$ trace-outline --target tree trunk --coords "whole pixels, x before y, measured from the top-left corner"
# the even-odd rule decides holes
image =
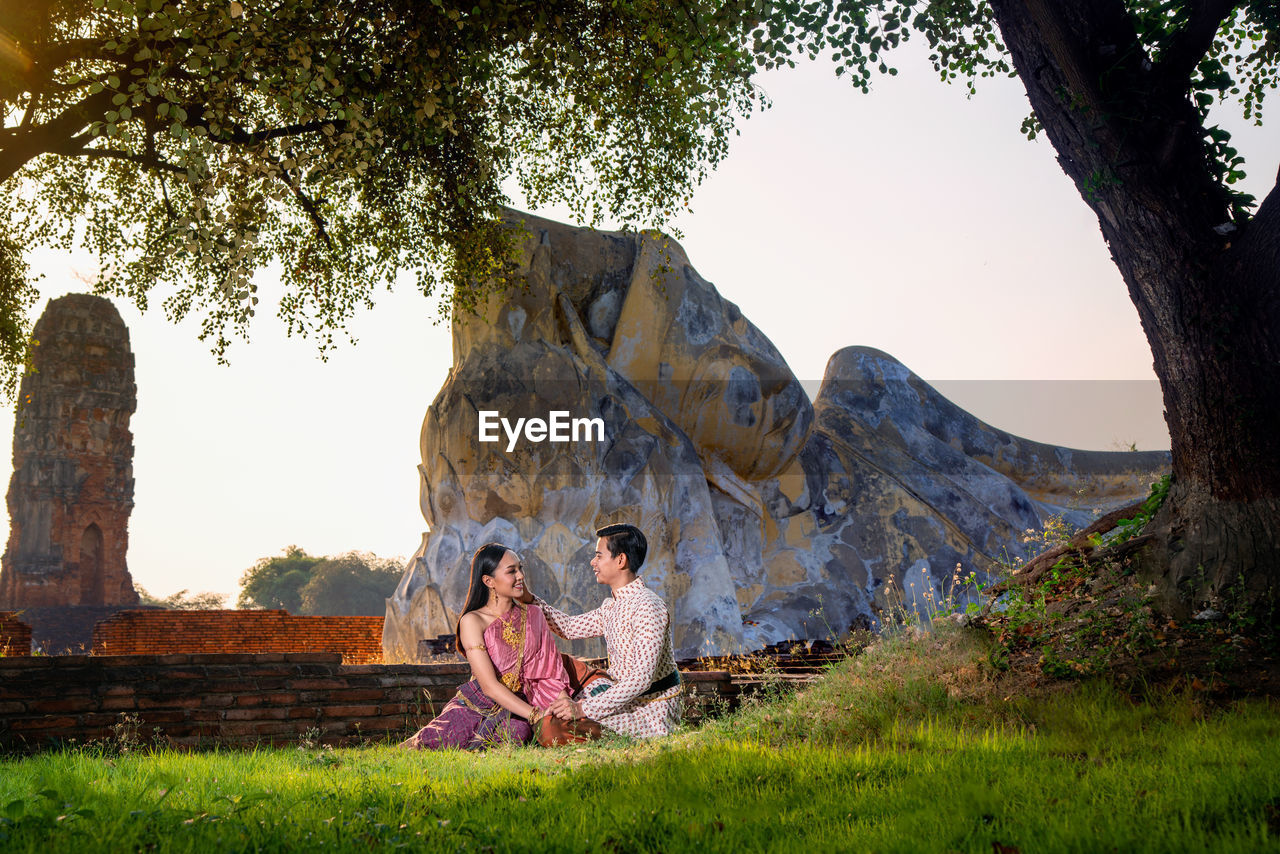
[[[1187,282],[1175,295],[1181,309],[1176,318],[1156,317],[1158,335],[1151,341],[1161,379],[1173,451],[1173,482],[1167,504],[1155,523],[1166,551],[1147,554],[1147,568],[1157,582],[1162,606],[1175,615],[1210,605],[1220,612],[1272,623],[1280,587],[1280,350],[1277,333],[1280,328],[1280,193],[1273,191],[1235,244],[1223,250],[1217,264],[1200,280]],[[1178,281],[1177,270],[1165,270],[1165,279]]]
[[[1273,190],[1253,219],[1233,218],[1231,200],[1210,169],[1200,118],[1188,95],[1188,65],[1175,70],[1150,63],[1120,0],[1085,0],[1065,5],[1052,0],[998,0],[992,3],[1002,35],[1037,116],[1059,156],[1059,162],[1093,210],[1134,303],[1153,353],[1172,442],[1173,481],[1167,501],[1151,528],[1157,535],[1140,559],[1158,590],[1157,601],[1170,615],[1181,616],[1208,605],[1239,618],[1271,621],[1280,588],[1280,285],[1280,190]]]

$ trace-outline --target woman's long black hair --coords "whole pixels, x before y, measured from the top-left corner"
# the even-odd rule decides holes
[[[459,614],[459,619],[455,627],[455,649],[462,654],[460,630],[461,617],[472,611],[478,610],[488,603],[489,591],[482,579],[486,576],[492,576],[506,552],[511,551],[507,546],[497,543],[488,543],[478,548],[471,558],[469,592],[463,608]]]

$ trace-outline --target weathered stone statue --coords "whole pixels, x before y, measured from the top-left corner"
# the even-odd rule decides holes
[[[0,575],[0,608],[135,605],[138,601],[126,564],[128,518],[133,506],[132,438],[128,422],[137,405],[133,358],[127,329],[113,305],[102,297],[76,294],[52,300],[35,326],[32,368],[21,381],[13,448],[14,471],[7,496],[11,527]]]
[[[835,353],[814,403],[769,340],[692,268],[680,247],[662,235],[598,232],[527,216],[519,274],[522,285],[455,322],[453,369],[426,416],[421,435],[421,509],[430,528],[387,607],[383,646],[386,661],[415,661],[418,640],[453,631],[452,620],[465,594],[470,553],[492,539],[521,551],[533,590],[572,613],[597,607],[603,595],[589,568],[595,529],[610,522],[631,521],[647,533],[651,552],[640,575],[672,606],[678,655],[722,653],[874,623],[890,603],[943,596],[957,564],[982,576],[1002,557],[1022,554],[1020,535],[1057,511],[1083,522],[1088,514],[1071,506],[1109,507],[1145,494],[1151,480],[1168,466],[1168,454],[1080,452],[1029,442],[990,427],[956,407],[891,357],[863,347]],[[600,435],[563,426],[599,418]],[[566,441],[554,442],[557,411]],[[548,429],[518,428],[538,418]]]

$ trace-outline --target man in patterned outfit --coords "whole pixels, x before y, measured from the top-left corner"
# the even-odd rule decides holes
[[[609,662],[608,675],[589,684],[577,699],[564,698],[551,705],[550,712],[565,720],[588,718],[617,733],[639,738],[667,735],[679,724],[681,716],[681,687],[674,657],[670,613],[662,599],[646,587],[637,574],[647,554],[647,542],[642,532],[633,525],[610,525],[597,531],[597,546],[591,565],[598,581],[610,586],[612,597],[604,600],[600,608],[581,615],[569,616],[527,591],[522,599],[540,606],[552,631],[568,640],[604,636]]]

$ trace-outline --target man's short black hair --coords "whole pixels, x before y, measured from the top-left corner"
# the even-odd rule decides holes
[[[597,536],[605,539],[611,556],[615,558],[621,553],[627,555],[627,569],[637,574],[644,561],[647,553],[647,541],[644,534],[635,526],[628,524],[616,524],[606,526],[596,531]]]

